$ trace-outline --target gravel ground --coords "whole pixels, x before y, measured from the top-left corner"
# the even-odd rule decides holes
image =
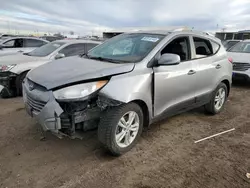
[[[250,171],[250,104],[250,84],[237,83],[233,88],[225,109],[221,114],[214,116],[205,115],[203,108],[197,109],[171,118],[151,126],[149,130],[145,130],[138,144],[128,153],[118,158],[110,156],[97,140],[96,132],[86,132],[83,140],[71,140],[66,138],[61,140],[48,133],[45,141],[40,141],[40,130],[35,121],[26,115],[21,98],[10,99],[6,100],[0,98],[0,187],[48,188],[55,187],[65,188],[86,187],[90,188],[97,187],[117,188],[121,187],[132,188],[176,187],[205,188],[250,188],[250,181],[245,174]],[[235,131],[195,144],[194,141],[235,127]]]

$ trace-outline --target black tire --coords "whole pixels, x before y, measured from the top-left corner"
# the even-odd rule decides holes
[[[17,96],[22,96],[22,83],[28,72],[27,70],[26,72],[24,72],[17,76],[16,83],[16,90]]]
[[[113,155],[118,156],[125,153],[134,147],[141,135],[143,127],[143,112],[141,108],[137,104],[132,102],[132,103],[125,104],[120,106],[111,108],[106,110],[102,116],[98,127],[98,136],[99,140]],[[119,121],[122,117],[125,114],[130,111],[132,111],[136,112],[139,118],[139,129],[137,134],[131,144],[126,147],[119,147],[116,141],[115,137],[116,133],[116,129]]]
[[[207,113],[208,112],[210,114],[214,115],[220,113],[223,109],[227,99],[228,94],[228,90],[227,86],[223,83],[220,83],[213,93],[211,98],[210,102],[205,105],[205,109]],[[222,87],[225,91],[225,99],[223,104],[221,108],[218,111],[215,107],[215,98],[217,93]]]

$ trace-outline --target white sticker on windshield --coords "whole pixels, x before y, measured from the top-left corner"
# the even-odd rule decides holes
[[[157,42],[159,39],[160,38],[148,37],[144,37],[140,40],[152,42]]]

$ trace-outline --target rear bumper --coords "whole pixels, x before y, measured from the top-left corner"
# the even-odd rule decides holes
[[[9,72],[0,72],[0,96],[5,97],[9,97],[13,95],[13,92],[15,89],[14,85],[16,78],[17,75],[13,73]]]

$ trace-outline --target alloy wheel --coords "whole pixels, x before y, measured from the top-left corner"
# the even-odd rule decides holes
[[[129,111],[122,116],[119,121],[115,132],[115,139],[118,146],[122,148],[128,147],[134,140],[138,134],[140,122],[138,114],[134,111]]]
[[[221,109],[224,104],[226,97],[226,92],[224,88],[220,88],[217,92],[215,96],[214,105],[215,109],[218,111]]]

